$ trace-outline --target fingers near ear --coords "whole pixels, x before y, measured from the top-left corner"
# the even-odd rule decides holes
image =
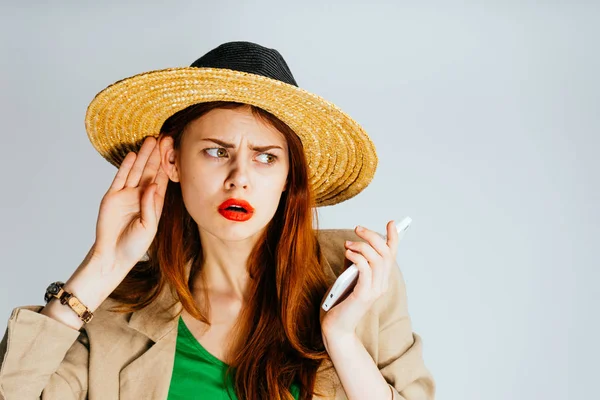
[[[157,186],[154,182],[145,189],[145,190],[142,196],[141,203],[141,220],[142,224],[146,227],[152,227],[156,226],[157,217],[155,213],[155,203],[154,194],[156,191]]]
[[[136,158],[136,152],[129,152],[123,160],[111,185],[110,190],[116,191],[123,189],[128,175],[131,168]]]

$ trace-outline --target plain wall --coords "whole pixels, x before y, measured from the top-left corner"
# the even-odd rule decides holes
[[[15,306],[43,303],[43,293],[49,282],[68,279],[93,243],[99,203],[116,172],[90,145],[83,124],[86,108],[96,93],[114,81],[149,70],[188,65],[201,55],[227,40],[250,40],[281,51],[300,86],[337,104],[365,127],[377,147],[380,163],[372,184],[362,193],[345,203],[319,210],[321,228],[353,228],[357,223],[382,232],[388,220],[410,215],[414,222],[400,246],[398,260],[405,276],[414,330],[424,338],[424,359],[436,378],[439,399],[588,399],[596,396],[600,329],[597,319],[599,259],[593,246],[600,240],[599,190],[600,66],[600,6],[591,2],[527,2],[485,1],[478,4],[406,2],[303,1],[299,2],[253,1],[122,2],[115,1],[27,2],[2,3],[0,22],[0,83],[1,149],[0,244],[1,248],[0,315],[5,322]]]

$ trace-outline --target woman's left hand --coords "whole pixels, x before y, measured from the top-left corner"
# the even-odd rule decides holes
[[[346,257],[357,266],[359,273],[358,281],[352,292],[342,301],[325,313],[321,308],[321,323],[322,333],[325,338],[350,335],[354,335],[358,323],[375,302],[379,298],[387,291],[392,268],[399,268],[396,261],[398,237],[394,221],[389,221],[386,227],[387,231],[387,241],[375,232],[365,228],[358,227],[354,230],[358,236],[367,242],[346,242]]]

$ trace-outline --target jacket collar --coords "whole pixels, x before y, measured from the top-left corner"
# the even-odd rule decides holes
[[[183,309],[182,305],[173,295],[169,285],[165,284],[158,296],[152,303],[140,310],[133,312],[128,323],[129,327],[143,334],[156,343],[176,328],[178,321],[178,317]],[[189,261],[185,266],[185,271],[186,279],[189,277],[192,261]]]

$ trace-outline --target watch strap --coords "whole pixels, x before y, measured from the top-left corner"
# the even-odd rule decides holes
[[[52,298],[57,298],[61,304],[69,306],[79,317],[84,323],[90,322],[93,317],[93,313],[75,296],[70,292],[64,289],[64,282],[57,281],[50,284],[46,290],[44,298],[47,304]]]

